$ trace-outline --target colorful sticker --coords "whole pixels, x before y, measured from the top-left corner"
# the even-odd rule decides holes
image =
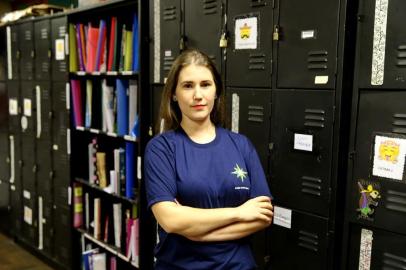
[[[375,138],[374,152],[373,167],[372,175],[376,176],[388,178],[396,180],[402,180],[403,176],[405,160],[406,150],[406,139],[397,138],[377,135]]]
[[[247,18],[235,19],[235,48],[236,50],[241,49],[257,49],[258,37],[258,18],[256,17],[251,17]]]
[[[369,221],[373,221],[375,211],[378,206],[379,201],[381,197],[380,192],[380,187],[378,183],[374,183],[370,182],[360,179],[357,184],[358,184],[359,196],[359,201],[357,211],[359,213],[358,218],[360,219],[364,219]]]

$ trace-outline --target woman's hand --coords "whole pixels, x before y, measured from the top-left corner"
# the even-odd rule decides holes
[[[273,207],[270,198],[266,196],[260,196],[249,200],[240,206],[236,208],[240,220],[244,222],[258,221],[263,221],[270,224],[272,222],[273,212]]]

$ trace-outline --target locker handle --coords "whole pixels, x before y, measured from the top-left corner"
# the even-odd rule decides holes
[[[38,236],[38,249],[41,250],[43,249],[43,199],[40,195],[38,198]]]
[[[274,26],[273,39],[274,41],[278,41],[280,39],[279,34],[279,30],[280,30],[278,25],[276,25]]]
[[[41,137],[42,128],[41,111],[41,90],[39,85],[37,85],[36,88],[36,94],[37,112],[37,132],[36,137],[39,138]]]
[[[15,179],[15,155],[14,140],[14,136],[9,136],[10,142],[10,178],[9,180],[10,184],[14,183]]]

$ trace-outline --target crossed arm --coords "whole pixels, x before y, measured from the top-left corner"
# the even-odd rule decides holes
[[[207,209],[195,208],[181,205],[175,202],[166,201],[157,203],[152,206],[152,210],[156,219],[163,229],[168,233],[175,233],[195,241],[223,241],[239,239],[265,228],[271,224],[273,215],[273,207],[269,197],[264,196],[260,196],[249,200],[240,206],[232,208],[223,208]]]

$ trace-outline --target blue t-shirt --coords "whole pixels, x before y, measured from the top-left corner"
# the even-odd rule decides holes
[[[271,196],[264,172],[255,149],[251,143],[245,136],[217,127],[215,139],[209,143],[199,144],[192,141],[182,129],[166,132],[152,139],[147,145],[145,155],[145,177],[148,205],[150,207],[157,202],[177,200],[181,205],[199,208],[214,208],[235,207],[241,205],[249,199],[262,195]],[[230,241],[214,242],[200,242],[192,241],[178,234],[168,234],[159,226],[159,242],[155,250],[156,262],[155,269],[162,269],[213,270],[218,269],[237,270],[254,269],[256,265],[247,238]]]

